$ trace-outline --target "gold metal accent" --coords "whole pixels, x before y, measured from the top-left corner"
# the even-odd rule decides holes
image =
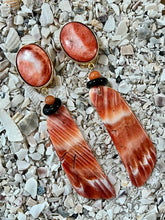
[[[95,64],[90,62],[89,64],[88,62],[88,68],[90,71],[94,70],[95,66]]]
[[[86,25],[80,22],[74,21],[70,21],[72,22],[69,22],[64,25],[63,26],[61,29],[60,33],[60,37],[61,39],[61,32],[63,28],[64,26],[70,23],[76,22],[74,23],[80,23],[80,24],[85,26],[86,27],[91,31],[95,38],[97,43],[97,51],[95,57],[91,60],[87,62],[81,62],[77,61],[68,55],[64,49],[62,45],[61,40],[59,39],[61,47],[63,50],[65,54],[68,58],[81,66],[89,67],[87,66],[91,63],[95,64],[93,63],[96,63],[98,55],[99,49],[99,45],[97,37],[95,33]]]
[[[48,88],[44,87],[40,89],[41,93],[44,95],[48,96],[49,91]]]
[[[17,72],[22,80],[23,82],[37,90],[41,91],[41,93],[46,94],[48,94],[44,92],[46,91],[41,89],[45,88],[46,90],[46,87],[50,86],[49,85],[53,83],[54,79],[54,70],[52,61],[50,57],[46,51],[41,46],[36,43],[32,43],[28,44],[23,45],[17,52],[16,59],[16,66]],[[24,46],[31,45],[30,44],[34,45],[38,46],[39,47],[45,52],[49,59],[51,64],[51,70],[52,70],[50,78],[47,83],[39,87],[33,86],[29,84],[29,83],[24,80],[20,73],[18,69],[17,62],[17,56],[18,54],[22,47],[23,48]]]

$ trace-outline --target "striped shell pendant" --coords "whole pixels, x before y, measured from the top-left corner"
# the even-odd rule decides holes
[[[156,152],[154,147],[149,137],[136,117],[126,102],[121,96],[118,92],[106,86],[106,79],[100,76],[97,71],[96,77],[92,77],[87,86],[90,90],[89,95],[92,102],[103,122],[107,130],[111,137],[113,142],[128,173],[132,182],[136,186],[142,186],[146,181],[149,177],[152,171],[156,161]]]
[[[67,109],[59,102],[59,99],[55,99],[55,102],[52,98],[48,100],[49,103],[44,106],[43,112],[48,115],[47,122],[47,127],[49,135],[55,150],[59,158],[71,184],[78,194],[85,197],[92,199],[108,199],[115,196],[115,191],[113,186],[110,181],[105,175],[102,170],[83,137],[80,131],[71,116]],[[51,99],[53,100],[53,103],[50,103]]]

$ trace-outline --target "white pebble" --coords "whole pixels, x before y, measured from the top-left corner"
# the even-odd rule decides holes
[[[26,205],[29,207],[33,207],[31,206],[37,205],[37,202],[30,197],[27,199]]]
[[[4,146],[6,145],[6,138],[4,134],[2,132],[0,140],[3,147]]]
[[[152,10],[158,11],[156,10],[158,10],[158,7],[156,3],[148,3],[147,5],[146,3],[145,10],[145,11]]]
[[[72,187],[69,181],[66,181],[66,185],[64,187],[64,195],[69,195],[72,191]]]
[[[52,187],[52,193],[56,195],[58,198],[62,193],[63,195],[64,189],[64,187],[60,187],[56,184],[53,184]]]
[[[26,191],[30,194],[33,199],[35,199],[37,194],[37,183],[36,179],[32,177],[33,178],[28,179],[26,183],[24,188],[25,190]]]
[[[18,158],[18,160],[23,160],[27,154],[28,152],[28,150],[26,149],[20,149],[16,154]]]
[[[50,10],[50,5],[46,3],[43,3],[42,7],[40,8],[42,9],[40,19],[41,26],[46,26],[52,24],[54,20],[53,14],[51,8]]]
[[[21,174],[18,173],[14,175],[16,176],[14,177],[16,182],[20,182],[21,183],[22,182],[22,178]]]
[[[108,19],[105,24],[103,29],[105,32],[109,32],[114,31],[115,27],[115,21],[114,16],[110,15],[108,18]]]
[[[42,37],[47,38],[48,38],[49,34],[50,36],[50,31],[49,27],[42,27],[41,31]]]
[[[126,20],[122,20],[119,24],[116,31],[116,35],[119,35],[124,36],[127,32],[128,31],[127,22]]]
[[[82,213],[82,209],[83,209],[82,205],[78,203],[75,208],[75,213]]]
[[[156,220],[157,218],[157,216],[155,210],[154,209],[150,211],[145,215],[146,216],[142,219],[145,220]]]
[[[106,219],[107,212],[103,210],[100,210],[96,215],[96,219],[102,219],[100,220]]]
[[[93,207],[85,204],[84,203],[83,208],[84,208],[89,211],[93,211]]]
[[[30,211],[30,215],[31,214],[33,218],[38,218],[41,213],[44,209],[46,204],[46,202],[43,202],[45,203],[35,205],[31,207]]]
[[[98,209],[101,210],[102,208],[102,200],[100,199],[98,200],[96,200],[93,205],[93,207]]]
[[[119,85],[118,89],[120,93],[127,94],[131,89],[131,85],[128,85],[125,81],[121,81]]]
[[[133,55],[134,53],[132,45],[123,45],[125,46],[121,46],[121,54],[124,55]]]
[[[41,36],[40,31],[38,24],[36,24],[32,27],[31,32],[31,34],[36,41],[40,40]]]
[[[8,113],[5,110],[1,109],[0,110],[0,121],[3,125],[5,130],[6,130],[7,136],[10,142],[11,141],[21,141],[19,142],[23,141],[23,137],[20,131],[15,123]]]
[[[108,208],[107,213],[109,217],[109,220],[113,220],[113,209],[109,209]]]
[[[116,35],[112,36],[112,41],[120,41],[121,39],[121,35]]]
[[[83,71],[85,72],[81,71],[78,76],[78,77],[82,78],[86,76],[87,74],[87,72]]]
[[[127,39],[125,39],[121,41],[119,45],[120,46],[128,45],[129,44],[129,40]]]
[[[30,146],[31,147],[35,148],[37,145],[37,143],[33,135],[29,135],[27,138],[28,143]]]
[[[164,68],[161,74],[160,81],[163,82],[165,81],[165,70]]]
[[[46,155],[52,155],[53,154],[53,150],[51,146],[49,147],[48,147],[46,151]]]
[[[165,17],[162,18],[164,19],[156,19],[158,25],[161,26],[165,26]]]
[[[165,139],[161,138],[159,138],[158,141],[157,147],[159,151],[164,151],[165,149]]]
[[[40,154],[37,152],[34,153],[29,155],[34,161],[39,161],[41,158],[41,154]]]
[[[39,154],[43,155],[45,151],[45,147],[44,144],[40,143],[42,144],[39,144],[37,151]]]
[[[104,54],[103,54],[101,55],[100,56],[98,62],[99,64],[108,65],[109,59],[108,61],[108,57]]]
[[[121,15],[120,14],[120,10],[118,6],[119,5],[113,4],[110,5],[112,9],[113,9],[117,16]],[[114,0],[114,2],[115,2],[115,1]]]
[[[8,51],[11,51],[19,47],[20,43],[20,38],[17,32],[14,28],[10,28],[9,32],[8,33],[7,37],[5,41],[5,46]]]
[[[21,171],[25,170],[29,168],[30,164],[24,161],[17,160],[16,165],[17,163],[18,170]]]
[[[26,220],[26,215],[24,213],[20,212],[18,214],[18,218],[17,216],[18,220]]]
[[[27,179],[34,178],[34,177],[36,173],[36,166],[32,166],[27,170],[29,171],[25,174]]]
[[[72,10],[70,4],[68,0],[62,0],[61,2],[60,0],[59,7],[62,11],[64,11],[71,12]]]
[[[131,0],[124,0],[122,6],[123,11],[126,11],[130,4],[131,4]]]
[[[164,213],[165,211],[165,202],[164,201],[158,206],[160,207],[158,207],[160,212]]]
[[[92,107],[88,107],[86,111],[86,114],[91,114],[94,110],[94,108]]]
[[[140,92],[144,92],[147,86],[145,85],[147,84],[141,84],[143,85],[138,84],[137,86],[137,90]]]
[[[22,16],[20,15],[16,15],[14,18],[14,23],[15,25],[19,25],[23,24],[24,20]]]
[[[142,204],[146,205],[150,205],[150,204],[154,203],[154,197],[148,196],[150,197],[144,198],[143,198],[140,200]]]
[[[117,202],[121,205],[123,205],[124,204],[126,200],[126,196],[125,195],[120,197],[115,201]]]
[[[75,106],[72,100],[70,99],[69,98],[67,102],[67,106],[69,110],[70,111],[71,111],[75,110]]]
[[[22,133],[27,136],[29,135],[38,128],[38,117],[36,113],[35,112],[31,112],[25,116],[21,121],[19,121],[18,125]]]
[[[8,17],[10,13],[10,9],[11,11],[10,6],[11,5],[3,4],[0,6],[1,17],[4,17],[2,18],[7,17]]]
[[[73,196],[71,194],[67,196],[64,202],[64,206],[69,209],[69,208],[73,208],[75,204],[74,205]]]

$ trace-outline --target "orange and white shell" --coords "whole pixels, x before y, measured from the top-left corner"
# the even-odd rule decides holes
[[[51,141],[59,157],[63,167],[74,189],[81,195],[88,198],[93,199],[109,199],[115,195],[115,190],[109,179],[105,175],[102,170],[83,137],[80,131],[72,118],[66,108],[62,105],[57,112],[49,116],[47,120],[47,126]]]
[[[95,87],[91,88],[89,93],[91,100],[102,120],[114,143],[124,165],[129,174],[130,178],[132,182],[135,186],[142,186],[146,181],[149,177],[152,171],[155,164],[156,158],[156,152],[154,147],[149,137],[136,117],[124,99],[120,95],[119,93],[112,89],[108,87],[104,86]]]

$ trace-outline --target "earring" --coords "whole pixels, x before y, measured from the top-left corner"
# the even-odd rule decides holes
[[[80,131],[67,110],[62,104],[61,106],[61,100],[52,96],[48,96],[44,99],[46,103],[43,109],[43,113],[48,116],[47,121],[47,127],[49,135],[56,152],[59,157],[65,171],[72,185],[76,192],[85,197],[92,199],[107,199],[111,198],[115,196],[115,190],[109,179],[106,177],[83,137]],[[19,73],[24,82],[29,85],[35,88],[39,89],[45,87],[51,83],[53,76],[53,70],[52,66],[51,61],[45,51],[39,46],[35,44],[30,44],[24,46],[18,51],[16,61],[16,65]]]
[[[100,116],[116,147],[118,151],[122,161],[129,175],[133,185],[138,186],[142,186],[146,181],[150,175],[152,171],[156,161],[156,152],[154,147],[149,137],[136,117],[124,99],[120,95],[118,92],[109,87],[105,86],[109,81],[105,78],[100,76],[100,72],[94,71],[90,73],[90,81],[87,83],[87,87],[91,90],[89,94],[92,102],[97,111]],[[96,37],[90,29],[81,23],[77,22],[70,22],[63,27],[60,35],[60,39],[62,47],[67,55],[76,62],[80,64],[86,65],[88,64],[89,69],[94,68],[94,63],[96,60],[98,52],[98,45]]]
[[[108,199],[115,196],[115,192],[114,188],[111,183],[108,179],[104,174],[86,142],[77,126],[66,108],[61,104],[61,100],[52,96],[47,96],[45,99],[46,104],[43,109],[43,113],[48,116],[47,121],[47,127],[50,138],[58,156],[67,175],[72,185],[76,192],[82,196],[92,199],[98,199],[102,198],[104,199]]]
[[[92,102],[104,124],[114,143],[122,161],[129,175],[133,185],[138,186],[142,186],[146,181],[150,175],[152,171],[156,161],[156,152],[154,147],[149,137],[136,117],[124,99],[120,95],[117,91],[109,87],[105,86],[108,82],[107,78],[101,77],[100,72],[94,71],[89,74],[90,81],[87,84],[87,86],[90,90],[89,95]]]

